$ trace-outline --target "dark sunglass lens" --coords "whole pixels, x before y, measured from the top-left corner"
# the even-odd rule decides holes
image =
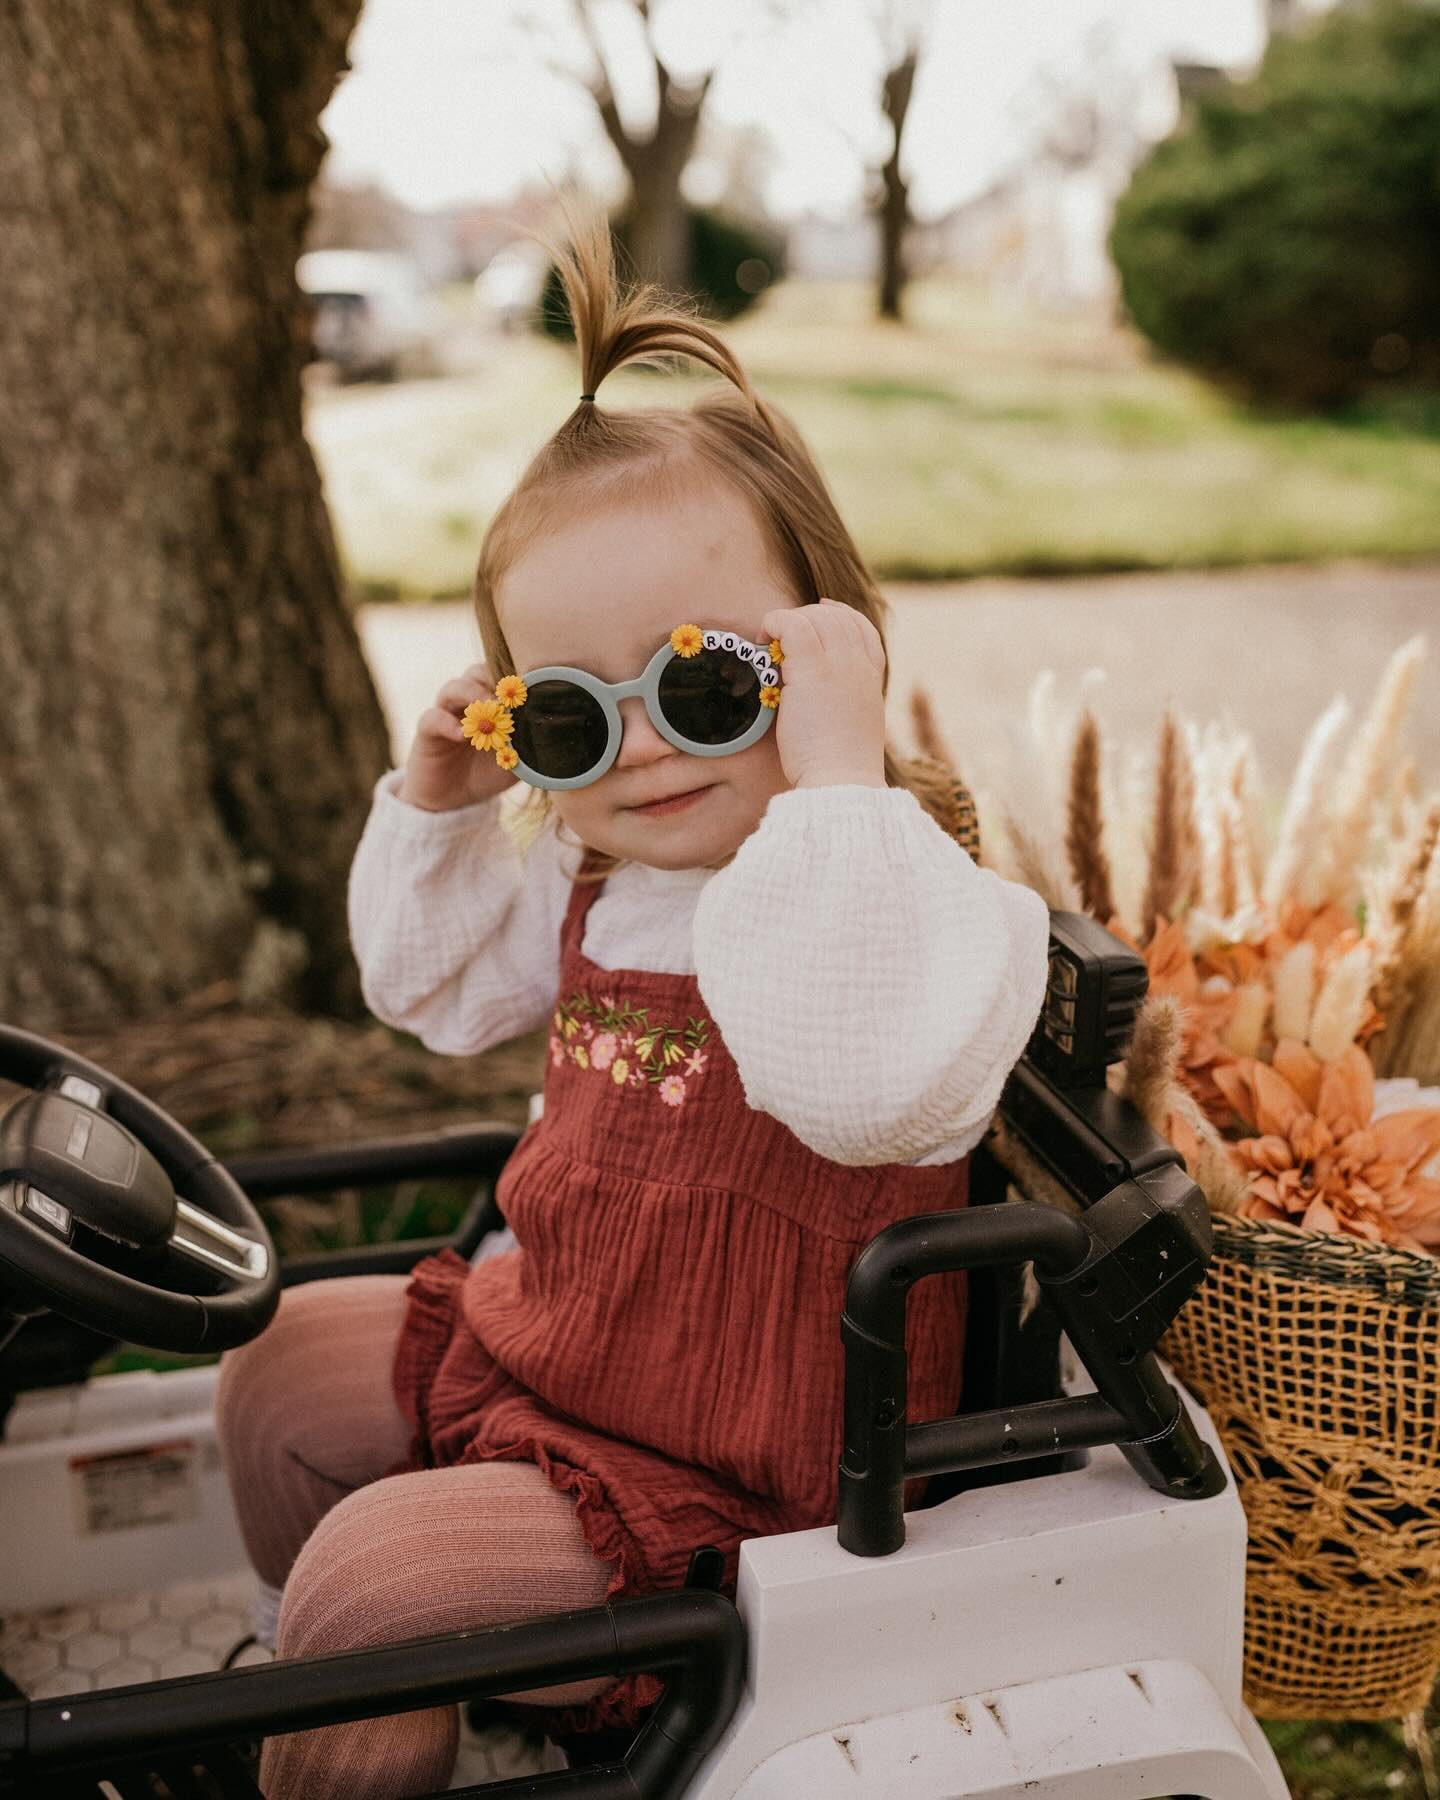
[[[589,771],[602,759],[609,737],[606,715],[598,700],[590,692],[566,680],[546,680],[530,686],[524,703],[513,712],[514,728],[510,742],[523,763],[535,772],[556,779],[572,779]]]
[[[743,735],[754,723],[760,709],[760,678],[755,668],[733,651],[704,649],[691,658],[675,657],[663,668],[659,683],[659,704],[667,721],[677,733],[693,742],[709,745],[727,743]]]

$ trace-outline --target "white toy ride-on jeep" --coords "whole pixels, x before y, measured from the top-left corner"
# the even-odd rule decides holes
[[[245,1746],[267,1734],[643,1669],[663,1678],[664,1694],[628,1744],[569,1744],[569,1769],[449,1790],[479,1795],[670,1796],[687,1800],[1281,1800],[1288,1790],[1240,1692],[1246,1523],[1209,1418],[1165,1377],[1153,1346],[1203,1275],[1211,1244],[1206,1206],[1177,1154],[1104,1085],[1145,990],[1144,962],[1087,918],[1054,914],[1047,1007],[1000,1105],[1007,1128],[1075,1199],[1076,1213],[1009,1198],[1011,1179],[983,1147],[973,1158],[968,1207],[893,1224],[855,1262],[844,1307],[845,1434],[835,1527],[745,1543],[734,1603],[713,1589],[717,1557],[699,1545],[685,1589],[529,1622],[323,1658],[145,1679],[101,1644],[137,1590],[232,1575],[244,1565],[208,1418],[214,1367],[84,1380],[114,1339],[182,1351],[220,1350],[258,1334],[273,1315],[281,1284],[360,1271],[404,1271],[437,1243],[376,1246],[279,1266],[255,1199],[427,1176],[466,1174],[484,1184],[451,1244],[469,1256],[502,1224],[492,1195],[518,1129],[490,1123],[424,1138],[217,1162],[174,1120],[108,1073],[33,1035],[0,1027],[0,1075],[29,1089],[0,1119],[0,1338],[12,1339],[0,1356],[0,1656],[15,1672],[0,1682],[0,1797],[257,1797]],[[929,1273],[971,1270],[964,1390],[956,1418],[906,1424],[906,1296]],[[157,1646],[180,1614],[140,1602]],[[83,1657],[66,1620],[98,1607]],[[929,1477],[922,1507],[902,1511],[906,1480]],[[1061,1384],[1062,1331],[1084,1372]],[[1022,1305],[1023,1267],[1032,1265],[1040,1303]]]

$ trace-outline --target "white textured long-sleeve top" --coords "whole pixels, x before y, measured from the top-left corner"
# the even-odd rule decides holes
[[[960,1158],[979,1141],[1039,1014],[1046,971],[1049,914],[1038,894],[978,866],[905,789],[845,785],[780,792],[725,868],[670,871],[627,862],[611,873],[585,918],[583,953],[600,967],[693,975],[738,1070],[748,1105],[773,1115],[816,1153],[843,1164],[939,1163]],[[402,802],[394,770],[380,781],[349,880],[349,919],[365,998],[376,1015],[438,1051],[468,1055],[537,1028],[552,1015],[559,983],[560,932],[579,853],[556,836],[553,816],[523,851],[505,824],[499,799],[437,814]]]

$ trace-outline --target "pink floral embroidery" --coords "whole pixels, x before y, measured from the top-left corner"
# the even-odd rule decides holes
[[[569,999],[558,1002],[550,1044],[551,1061],[557,1065],[567,1058],[578,1068],[609,1075],[613,1085],[626,1088],[656,1087],[661,1103],[675,1109],[687,1098],[687,1081],[701,1076],[709,1060],[710,1021],[702,1016],[687,1019],[683,1026],[652,1020],[648,1008],[638,1008],[609,994],[597,1001],[578,989]]]

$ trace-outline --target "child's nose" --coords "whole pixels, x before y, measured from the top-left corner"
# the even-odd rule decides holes
[[[640,697],[634,696],[619,703],[622,732],[622,741],[616,760],[618,766],[635,766],[680,753],[655,728]]]

